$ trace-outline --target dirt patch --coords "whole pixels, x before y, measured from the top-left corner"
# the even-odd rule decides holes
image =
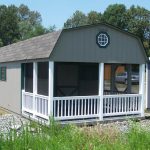
[[[0,116],[7,114],[10,114],[8,111],[0,107]]]

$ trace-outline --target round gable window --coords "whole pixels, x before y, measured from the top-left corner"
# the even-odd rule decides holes
[[[108,40],[110,40],[109,35],[105,32],[101,32],[97,35],[96,40],[96,41],[98,45],[100,48],[104,48],[108,46],[110,41]]]

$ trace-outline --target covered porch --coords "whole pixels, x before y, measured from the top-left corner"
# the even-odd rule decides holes
[[[34,119],[39,119],[49,120],[49,116],[54,117],[55,120],[66,121],[73,120],[94,119],[98,121],[102,121],[108,119],[116,117],[135,116],[144,116],[144,91],[145,69],[145,64],[131,65],[133,64],[121,64],[87,63],[78,63],[45,61],[41,62],[26,63],[22,64],[22,114],[30,117]],[[122,72],[127,72],[127,81],[124,83],[117,82],[116,76]],[[134,85],[132,91],[132,73],[134,69],[139,75],[139,79],[136,85],[136,91]],[[119,71],[118,66],[124,68]]]

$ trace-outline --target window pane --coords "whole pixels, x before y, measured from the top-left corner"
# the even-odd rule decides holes
[[[27,92],[31,92],[32,94],[33,90],[33,63],[29,63],[25,64],[25,91]]]
[[[44,95],[48,96],[48,62],[39,62],[38,65],[38,78],[37,85],[38,83],[37,87],[38,89],[37,90],[38,94]]]

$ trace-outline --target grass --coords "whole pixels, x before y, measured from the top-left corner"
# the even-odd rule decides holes
[[[16,130],[11,130],[7,135],[1,134],[0,139],[0,150],[56,150],[110,150],[145,150],[150,149],[150,132],[144,129],[137,123],[132,123],[131,127],[127,133],[123,133],[123,134],[116,130],[115,127],[105,128],[100,128],[98,125],[93,127],[77,127],[74,125],[66,125],[62,127],[61,125],[56,123],[52,120],[49,126],[46,126],[38,124],[32,121],[29,125],[25,125],[21,132],[18,133]]]

